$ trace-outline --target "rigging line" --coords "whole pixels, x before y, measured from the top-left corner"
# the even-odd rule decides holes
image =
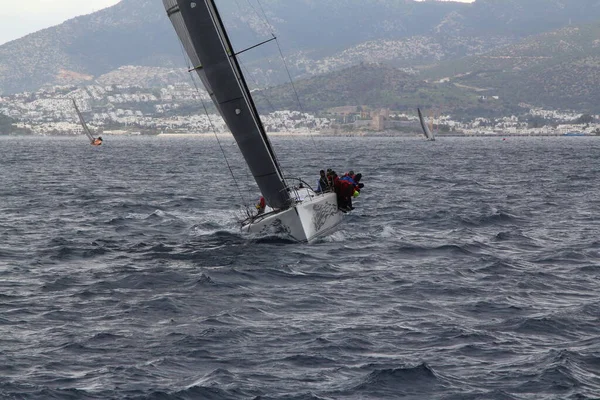
[[[274,40],[276,41],[280,56],[282,60],[292,87],[299,106],[301,112],[305,113],[304,109],[301,103],[299,96],[292,79],[291,74],[288,67],[280,45],[279,41],[274,32],[274,27],[270,22],[262,5],[260,0],[256,0],[259,6],[262,13],[262,17],[251,2],[247,0],[248,5],[251,7],[259,19],[263,19],[266,27],[270,31],[272,38],[268,41]],[[312,135],[309,135],[314,146],[317,151],[318,149]]]
[[[259,88],[258,82],[250,73],[248,69],[245,65],[241,60],[238,60],[238,61],[245,72],[247,77],[249,77],[252,82],[257,89]],[[265,101],[270,109],[274,112],[276,111],[275,107],[274,106],[271,102],[268,97],[264,92],[266,91],[264,90],[258,90],[261,95],[261,96]]]
[[[265,131],[254,103],[245,78],[241,70],[238,59],[233,52],[233,47],[229,37],[225,29],[224,23],[213,0],[205,0],[211,18],[214,25],[217,29],[217,34],[229,57],[229,63],[243,97],[244,101],[250,110],[255,125],[258,130],[268,153],[274,162],[274,166],[281,181],[285,186],[286,183],[278,160],[268,136]]]
[[[278,49],[283,62],[289,79],[295,94],[300,109],[303,113],[305,112],[301,103],[299,96],[292,79],[291,74],[288,67],[280,45],[279,41],[274,32],[274,27],[270,23],[262,5],[260,0],[256,0],[261,10],[265,20],[265,22],[277,44]],[[252,5],[251,6],[256,12],[256,11]],[[248,1],[250,5],[250,1],[248,0]]]
[[[271,32],[274,37],[273,33],[274,30],[272,26],[269,22],[263,9],[261,5],[260,7],[264,15],[264,19],[263,21],[265,24],[268,31]],[[260,15],[256,9],[251,3],[250,0],[247,0],[247,1],[249,5],[253,10],[259,19],[261,19],[261,17]],[[257,0],[257,1],[260,6],[260,2]]]
[[[217,130],[210,117],[208,111],[206,104],[200,96],[200,100],[212,130],[223,155],[226,164],[234,181],[242,202],[246,208],[247,213],[249,214],[248,209],[248,203],[244,196],[227,157],[225,151],[217,134]],[[194,78],[192,77],[193,82],[196,89],[199,94],[199,89],[197,84]]]
[[[251,180],[248,168],[244,168],[246,179],[246,183],[249,182]],[[248,196],[252,196],[252,193],[250,187],[246,184],[244,186],[248,195]],[[233,142],[237,147],[240,152],[239,147],[237,144],[237,143],[234,139],[234,142]],[[242,68],[244,67],[240,60],[238,60],[239,63]],[[248,203],[245,203],[246,207],[248,207]]]
[[[256,0],[261,10],[264,20],[263,20],[272,37],[275,41],[277,45],[279,52],[280,56],[282,60],[295,95],[301,112],[304,114],[305,112],[300,100],[299,96],[292,79],[291,74],[288,67],[280,45],[279,41],[274,32],[274,26],[270,22],[262,5],[260,0]],[[250,1],[251,0],[247,0],[247,2],[254,11],[259,18],[262,19],[260,15],[256,9]],[[313,135],[309,135],[312,143],[316,151],[318,151],[318,148],[314,139]]]
[[[249,78],[257,89],[259,86],[257,80],[250,73],[247,67],[242,61],[238,59],[238,62],[245,73],[245,76]],[[260,90],[259,92],[273,113],[277,111],[273,104],[271,102],[269,98],[266,94],[266,90]],[[283,169],[289,170],[290,168],[289,166],[285,166],[280,162],[278,161]],[[284,128],[287,132],[287,128],[284,123]],[[266,127],[265,132],[266,134]],[[261,121],[262,124],[262,118]],[[264,122],[263,125],[264,128]]]
[[[271,41],[276,40],[276,37],[274,36],[270,39],[268,39],[261,42],[245,49],[244,49],[232,55],[237,56],[243,53],[258,47]]]
[[[299,106],[301,112],[305,114],[305,111],[300,100],[300,98],[295,86],[289,69],[279,42],[279,40],[274,33],[274,27],[270,23],[265,11],[260,1],[261,0],[256,0],[260,8],[266,24],[276,42],[279,52],[281,58],[284,64],[290,83],[292,87]],[[313,144],[316,150],[318,150],[316,144],[312,135],[310,135]],[[249,0],[248,2],[258,15],[258,13],[255,8],[251,5]]]
[[[259,87],[258,83],[254,76],[250,72],[246,66],[242,61],[241,57],[238,57],[241,53],[272,41],[277,39],[272,32],[272,28],[269,24],[265,23],[266,28],[271,34],[272,38],[271,38],[249,48],[234,54],[233,55],[242,69],[245,77],[250,79],[256,88]],[[261,94],[270,109],[275,113],[276,109],[266,94],[264,90],[260,90]],[[282,170],[282,177],[284,176],[283,169],[289,170],[291,168],[288,166],[284,166],[275,154],[273,154],[273,157],[280,166]],[[248,5],[255,13],[259,20],[266,22],[266,17],[264,21],[260,15],[257,11],[255,7],[250,3],[250,0],[247,0]],[[240,12],[242,12],[242,9],[238,1],[239,0],[234,0]],[[264,129],[264,125],[259,114],[259,119],[261,119],[261,123]],[[266,128],[265,129],[265,135],[267,135]],[[252,96],[252,93],[249,94]]]
[[[282,60],[292,87],[299,106],[301,112],[304,114],[305,112],[300,100],[299,96],[292,79],[291,74],[288,67],[286,62],[278,39],[274,33],[274,27],[270,23],[262,5],[259,0],[256,0],[261,10],[264,20],[263,20],[272,37],[269,41],[274,40],[276,41],[280,56]],[[251,7],[259,18],[262,19],[261,16],[251,2],[247,0],[248,5]],[[314,148],[318,151],[318,148],[314,139],[313,135],[309,135]]]
[[[272,27],[268,18],[260,1],[261,0],[257,0],[257,2],[259,6],[268,25]]]
[[[202,97],[196,81],[193,75],[193,68],[192,71],[189,71],[191,79],[196,90],[199,95],[200,100],[210,125],[219,146],[223,155],[225,162],[229,170],[239,194],[243,204],[245,206],[247,215],[251,215],[248,209],[248,203],[243,195],[241,190],[227,157],[223,147],[217,135],[216,128],[213,123],[209,115],[208,110],[204,101]],[[185,55],[185,50],[182,43],[180,41],[180,48],[189,70],[190,66],[189,58]]]
[[[256,88],[260,87],[259,86],[258,82],[254,77],[249,71],[246,65],[241,61],[243,60],[238,59],[238,62],[245,73],[245,76],[250,79]],[[266,94],[266,90],[260,90],[259,92],[264,100],[265,100],[268,106],[273,112],[277,111],[275,107]],[[288,165],[284,166],[278,159],[278,161],[282,168],[289,171],[292,167]],[[290,132],[287,126],[284,123],[284,131]],[[261,122],[262,124],[262,117]],[[266,134],[266,127],[265,132]],[[264,128],[264,123],[263,126]]]
[[[279,40],[275,37],[275,41],[277,45],[278,49],[286,70],[289,79],[297,100],[299,106],[302,113],[305,114],[305,112],[300,100],[299,95],[294,84],[291,74],[288,67],[280,45]],[[313,144],[315,148],[315,150],[318,150],[318,148],[315,141],[314,140],[313,135],[309,135]]]
[[[274,32],[275,31],[274,27],[270,22],[262,4],[260,0],[256,0],[259,6],[263,16],[268,29],[275,40],[277,44],[278,49],[288,75],[290,82],[295,94],[299,106],[302,113],[305,113],[298,94],[292,79],[291,74],[288,67],[280,45],[279,41]],[[309,135],[312,143],[316,151],[318,151],[318,148],[314,139],[313,135]],[[252,5],[251,6],[256,12],[256,11]]]
[[[300,100],[299,96],[292,79],[291,74],[288,67],[280,45],[279,41],[274,32],[274,27],[270,23],[267,17],[263,7],[259,0],[257,0],[261,10],[264,17],[264,21],[271,34],[274,39],[276,43],[282,60],[292,87],[300,109],[303,113],[305,112]],[[246,0],[250,6],[260,18],[260,16],[255,7],[251,4],[250,0]]]

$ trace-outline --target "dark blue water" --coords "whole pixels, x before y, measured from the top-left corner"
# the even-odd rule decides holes
[[[311,245],[293,243],[280,238],[247,238],[239,235],[236,223],[242,196],[252,203],[257,198],[230,138],[222,142],[241,187],[238,193],[215,140],[198,138],[108,138],[101,148],[89,146],[83,138],[0,138],[0,399],[588,399],[600,396],[600,165],[600,139],[591,138],[448,138],[429,143],[419,139],[373,138],[273,138],[285,169],[315,180],[320,168],[361,171],[366,188],[339,231]]]

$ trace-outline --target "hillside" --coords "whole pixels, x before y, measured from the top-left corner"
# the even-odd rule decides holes
[[[253,96],[261,112],[265,114],[280,109],[300,110],[318,112],[334,107],[345,106],[366,106],[373,109],[386,108],[401,111],[413,111],[419,107],[451,113],[465,118],[478,115],[497,116],[514,111],[515,107],[500,100],[492,102],[482,102],[479,94],[453,85],[425,82],[412,75],[404,73],[399,69],[383,64],[362,64],[321,75],[300,80],[294,84],[300,100],[300,106],[295,95],[294,89],[290,84],[254,92]]]
[[[477,0],[463,12],[466,20],[465,27],[465,33],[473,35],[490,34],[504,34],[510,32],[519,37],[524,37],[550,31],[556,30],[571,24],[577,24],[593,22],[600,17],[600,0]]]
[[[574,109],[590,112],[600,112],[600,93],[596,90],[600,77],[600,21],[592,24],[568,27],[552,32],[532,36],[516,44],[503,47],[482,55],[468,57],[455,61],[442,63],[426,72],[427,76],[434,79],[451,77],[450,83],[463,87],[478,88],[477,92],[483,95],[497,95],[514,103],[525,102],[551,108]]]
[[[72,19],[58,26],[46,29],[0,46],[0,94],[28,90],[34,90],[45,84],[90,83],[95,77],[127,64],[148,65],[164,64],[173,54],[163,53],[161,49],[168,48],[176,39],[171,28],[165,24],[160,13],[160,2],[143,0],[127,0],[107,9],[88,15]]]
[[[30,130],[22,128],[17,128],[14,124],[19,122],[1,113],[0,114],[0,135],[17,134],[31,134]]]
[[[244,2],[218,1],[218,5],[236,49],[244,49],[268,37],[271,23],[281,41],[294,78],[342,69],[360,62],[387,62],[395,66],[409,68],[481,53],[502,45],[513,43],[527,35],[589,20],[598,15],[600,0],[477,0],[474,4],[403,0],[262,0],[260,8],[254,0]],[[132,65],[151,67],[180,67],[184,64],[180,47],[160,2],[155,0],[122,0],[119,4],[92,14],[72,19],[58,26],[43,30],[0,46],[0,94],[34,90],[46,84],[86,84],[123,66]],[[260,85],[280,83],[287,76],[280,68],[273,68],[273,62],[278,56],[278,50],[271,44],[244,54],[243,60]]]

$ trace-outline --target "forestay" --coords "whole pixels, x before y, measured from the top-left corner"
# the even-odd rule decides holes
[[[216,106],[234,137],[253,176],[268,205],[277,209],[287,208],[292,202],[274,153],[253,101],[219,14],[213,0],[162,0],[168,15],[185,49],[194,69],[198,74]]]
[[[76,102],[73,98],[72,100],[73,104],[81,124],[85,133],[92,143],[95,139],[91,133],[78,107],[77,106]]]

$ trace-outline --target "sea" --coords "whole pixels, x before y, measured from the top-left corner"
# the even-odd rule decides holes
[[[91,147],[83,137],[0,137],[0,399],[210,399],[301,400],[334,399],[600,399],[600,137],[448,137],[429,142],[417,137],[272,137],[272,142],[285,174],[316,183],[320,169],[361,172],[365,186],[338,231],[311,244],[298,244],[284,237],[255,237],[240,234],[238,221],[260,196],[231,137],[106,137],[102,147]]]

